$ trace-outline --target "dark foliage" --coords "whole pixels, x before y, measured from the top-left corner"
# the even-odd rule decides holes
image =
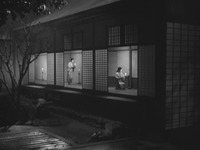
[[[61,9],[59,8],[66,4],[67,4],[67,0],[1,0],[0,3],[0,25],[4,24],[7,18],[7,15],[10,14],[11,14],[13,18],[16,18],[17,14],[21,15],[19,16],[24,16],[25,12],[26,13],[34,12],[37,16],[44,12],[45,11],[49,11],[49,10],[54,8],[55,9]]]
[[[6,130],[10,128],[13,125],[17,123],[18,119],[18,113],[16,108],[10,99],[9,95],[7,94],[2,94],[0,97],[0,129]]]

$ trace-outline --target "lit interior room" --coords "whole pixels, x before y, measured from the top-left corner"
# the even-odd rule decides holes
[[[68,51],[64,52],[64,85],[65,87],[74,88],[82,89],[82,52],[81,50],[77,50],[75,51]],[[73,62],[71,61],[73,58]]]
[[[41,53],[35,61],[35,83],[40,84],[47,84],[47,53],[42,53],[42,55]]]
[[[109,48],[108,55],[109,55],[108,58],[108,91],[111,93],[123,94],[130,95],[137,95],[137,83],[138,75],[137,77],[138,68],[137,57],[138,59],[137,52],[137,47],[131,47],[128,46],[124,47],[119,47]],[[117,72],[120,71],[119,68],[120,66],[122,73],[124,77],[123,84],[124,84],[124,88],[120,87],[118,88],[119,81],[116,76]]]

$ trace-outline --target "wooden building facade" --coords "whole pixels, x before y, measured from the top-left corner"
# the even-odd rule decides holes
[[[200,84],[199,80],[200,74],[200,64],[199,60],[200,52],[200,26],[199,22],[195,20],[194,12],[189,15],[182,17],[186,5],[179,5],[179,2],[175,3],[168,1],[163,4],[160,2],[137,2],[133,5],[130,1],[122,0],[104,0],[100,1],[96,0],[73,0],[64,8],[59,11],[42,17],[34,23],[41,23],[52,27],[52,33],[54,36],[54,48],[50,51],[41,54],[37,60],[30,66],[28,78],[30,84],[42,85],[92,93],[120,97],[125,97],[133,100],[146,102],[151,101],[156,108],[156,112],[157,116],[151,116],[156,118],[160,128],[165,129],[172,129],[199,125],[200,111],[199,93],[198,91]],[[126,82],[126,90],[115,90],[115,75],[116,69],[120,66],[128,75]],[[73,79],[72,84],[67,84],[67,65],[71,58],[75,58],[76,66],[73,73]],[[177,6],[182,6],[182,9],[176,10]],[[150,112],[155,110],[148,109]]]

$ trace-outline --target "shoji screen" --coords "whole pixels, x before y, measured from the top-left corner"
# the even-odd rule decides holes
[[[138,80],[139,78],[138,85],[138,95],[143,96],[154,96],[155,92],[155,46],[140,46],[139,49],[139,65]]]
[[[83,89],[93,89],[93,51],[91,50],[86,50],[88,51],[83,51],[83,56],[82,60],[83,58],[82,63],[83,61],[82,67],[83,71],[82,78],[83,86],[82,84]]]
[[[60,53],[56,53],[56,85],[58,85],[63,86],[64,84],[64,75],[63,68],[64,68],[63,64],[64,66],[63,61],[63,53],[62,52]]]
[[[200,100],[199,102],[200,95],[198,90],[200,86],[199,78],[200,76],[200,33],[200,28],[199,26],[184,24],[176,23],[167,23],[167,48],[166,69],[167,67],[166,74],[166,101],[165,105],[166,115],[166,129],[170,129],[184,127],[193,126],[197,122],[199,122],[200,114]]]
[[[107,72],[108,68],[107,70],[108,63],[107,56],[108,58],[107,54],[107,50],[105,49],[101,49],[103,50],[96,50],[95,53],[95,70],[96,68],[95,73],[95,90],[102,91],[107,91],[108,87],[107,82],[108,74]]]
[[[54,83],[54,53],[49,53],[47,56],[47,84],[49,84],[53,85]]]

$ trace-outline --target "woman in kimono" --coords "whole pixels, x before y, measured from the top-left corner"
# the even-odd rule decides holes
[[[74,58],[71,58],[69,64],[68,62],[68,66],[66,67],[68,67],[67,72],[67,80],[68,84],[71,84],[73,79],[73,73],[76,66],[76,63],[74,62]]]
[[[125,75],[122,71],[122,67],[118,67],[116,73],[115,72],[116,84],[116,89],[125,89],[125,80],[127,76],[125,72]]]

